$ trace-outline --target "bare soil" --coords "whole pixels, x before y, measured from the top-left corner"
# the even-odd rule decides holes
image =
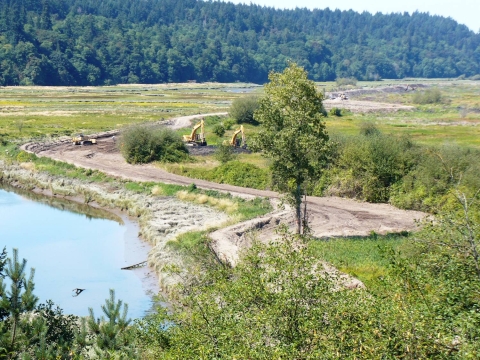
[[[333,108],[347,109],[355,113],[388,112],[405,111],[410,111],[414,109],[414,106],[409,106],[397,104],[385,103],[377,102],[373,101],[347,100],[342,100],[339,98],[331,100],[324,100],[323,103],[326,110],[329,110]]]

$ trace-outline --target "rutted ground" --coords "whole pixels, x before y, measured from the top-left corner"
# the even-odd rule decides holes
[[[251,198],[256,197],[267,197],[271,199],[278,199],[281,195],[272,191],[265,191],[222,184],[171,174],[152,165],[129,165],[123,158],[114,145],[113,132],[100,135],[97,146],[73,146],[69,139],[47,145],[43,144],[25,144],[24,149],[34,152],[39,156],[45,156],[58,160],[67,162],[81,167],[99,170],[107,174],[136,181],[152,181],[188,185],[194,182],[200,188],[229,192],[235,195]],[[401,210],[386,204],[377,204],[363,203],[352,200],[334,197],[323,198],[308,197],[308,205],[310,225],[314,235],[318,237],[360,236],[367,235],[373,231],[380,234],[392,232],[411,231],[417,228],[417,220],[422,219],[426,214],[419,212]],[[249,245],[244,235],[251,229],[258,229],[259,237],[265,239],[270,238],[273,234],[274,225],[281,222],[293,225],[293,220],[290,212],[278,211],[269,216],[270,220],[261,219],[238,225],[222,230],[222,236],[212,235],[219,256],[234,262],[241,248]],[[182,127],[194,118],[208,116],[204,114],[168,120],[165,125],[172,127]]]

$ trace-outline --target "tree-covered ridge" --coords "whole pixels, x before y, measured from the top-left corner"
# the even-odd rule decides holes
[[[28,84],[51,85],[92,85],[122,83],[138,83],[180,82],[188,80],[229,82],[236,81],[265,82],[270,70],[282,71],[290,59],[303,66],[314,80],[332,80],[338,77],[354,76],[359,79],[418,77],[455,77],[463,74],[470,76],[480,73],[480,36],[451,19],[422,13],[385,15],[325,9],[311,11],[306,9],[280,10],[253,5],[235,5],[231,3],[187,0],[1,0],[0,5],[0,85]]]

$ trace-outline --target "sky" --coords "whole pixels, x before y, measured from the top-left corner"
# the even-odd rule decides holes
[[[252,3],[264,6],[279,8],[287,8],[291,9],[296,7],[313,9],[316,8],[323,9],[328,7],[333,10],[337,8],[341,10],[347,10],[351,9],[358,12],[367,11],[373,13],[380,12],[384,13],[399,12],[407,12],[411,13],[417,10],[421,12],[429,12],[433,15],[439,15],[447,17],[451,17],[459,23],[467,25],[470,29],[476,33],[480,33],[480,0],[394,0],[343,0],[330,2],[323,0],[225,0],[234,3],[244,3],[248,4]]]

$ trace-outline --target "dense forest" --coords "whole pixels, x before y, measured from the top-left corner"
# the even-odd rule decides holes
[[[100,85],[104,84],[182,82],[189,80],[226,82],[243,81],[264,83],[270,70],[282,71],[290,59],[303,66],[314,80],[333,80],[338,77],[354,77],[367,80],[384,78],[473,76],[480,73],[480,36],[452,19],[422,13],[384,14],[357,13],[353,11],[296,9],[292,10],[281,10],[253,5],[235,5],[228,2],[187,0],[0,0],[0,85]]]

